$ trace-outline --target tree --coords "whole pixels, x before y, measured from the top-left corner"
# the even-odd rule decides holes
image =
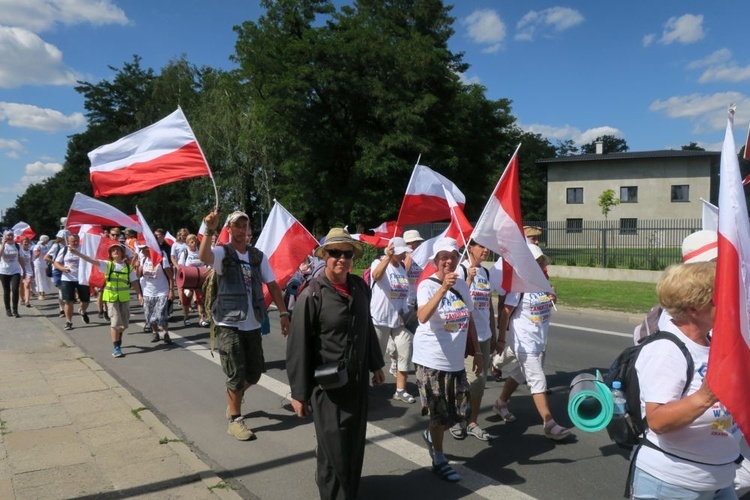
[[[701,147],[695,142],[691,142],[687,145],[683,145],[681,146],[681,150],[704,151],[705,151],[705,149]]]
[[[578,154],[579,150],[574,141],[570,139],[566,140],[557,142],[556,152],[556,156],[560,157],[563,156],[569,156],[573,155]]]
[[[605,135],[597,137],[594,141],[581,146],[581,154],[592,154],[596,153],[596,144],[599,140],[603,142],[603,154],[614,153],[627,152],[629,148],[625,140],[611,135]]]
[[[606,189],[599,197],[598,204],[606,221],[609,214],[613,207],[620,204],[620,199],[615,197],[616,194],[614,190],[610,189]]]

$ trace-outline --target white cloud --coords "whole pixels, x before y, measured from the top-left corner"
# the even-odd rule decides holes
[[[87,23],[97,26],[113,24],[126,25],[129,21],[123,11],[109,0],[0,0],[0,25],[19,27],[38,33],[52,28],[55,24],[73,25]]]
[[[698,15],[686,14],[679,17],[672,17],[665,23],[662,36],[659,40],[659,43],[666,45],[676,42],[684,44],[689,44],[694,43],[704,38],[705,34],[703,27],[703,15]]]
[[[486,45],[481,52],[487,53],[491,53],[499,51],[506,36],[506,26],[500,17],[494,10],[488,9],[480,9],[473,12],[460,22],[467,27],[467,32],[470,39],[474,42],[481,45]]]
[[[10,139],[6,139],[0,138],[0,151],[3,151],[6,156],[13,159],[17,159],[21,152],[25,151],[24,147],[19,141]]]
[[[710,67],[722,64],[730,61],[732,57],[732,54],[730,50],[726,48],[722,48],[705,57],[705,58],[696,60],[689,63],[687,67],[689,69],[699,69],[705,67]]]
[[[750,118],[750,98],[739,92],[730,91],[704,95],[696,93],[684,96],[675,96],[662,100],[656,100],[649,107],[649,111],[660,112],[671,118],[680,118],[689,119],[693,124],[693,132],[699,134],[720,131],[725,129],[727,121],[727,110],[730,103],[736,103],[738,112],[735,116],[735,123],[747,123]]]
[[[479,76],[474,75],[470,76],[465,73],[456,73],[459,78],[460,82],[465,85],[481,85],[481,80]]]
[[[744,66],[740,66],[732,57],[732,53],[728,48],[723,48],[716,51],[704,58],[693,61],[687,65],[687,69],[699,70],[705,69],[698,79],[699,83],[722,82],[736,83],[746,81],[750,81],[750,65]]]
[[[0,26],[0,88],[13,88],[28,84],[39,85],[72,85],[81,77],[67,66],[62,62],[62,52],[54,46],[43,41],[39,36],[25,29]]]
[[[617,128],[609,126],[604,126],[592,128],[582,131],[578,128],[571,125],[555,126],[540,124],[532,124],[528,125],[520,125],[522,129],[532,133],[539,134],[549,139],[562,141],[567,140],[571,140],[578,146],[591,143],[598,137],[605,135],[609,135],[621,138],[625,137],[624,133]]]
[[[559,33],[581,24],[584,20],[583,14],[575,10],[565,7],[557,6],[539,11],[530,11],[522,17],[516,26],[517,32],[514,39],[521,41],[532,41],[538,32],[546,34],[551,31]]]
[[[58,163],[43,163],[37,160],[37,162],[25,165],[25,172],[26,176],[33,176],[38,177],[40,176],[44,178],[48,177],[62,170],[62,165]]]
[[[85,125],[86,121],[83,114],[78,112],[67,116],[56,110],[41,108],[31,105],[14,103],[0,102],[0,121],[7,120],[10,126],[35,130],[52,133],[79,128]]]
[[[657,35],[653,34],[648,34],[643,37],[643,46],[646,47],[650,46],[654,41]]]

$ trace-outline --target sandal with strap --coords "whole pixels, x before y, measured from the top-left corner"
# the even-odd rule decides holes
[[[472,436],[482,441],[490,441],[498,437],[489,433],[484,430],[478,425],[474,424],[475,425],[469,425],[466,430],[467,434]]]
[[[547,438],[555,440],[561,440],[571,435],[571,429],[563,427],[558,424],[553,420],[550,420],[544,424],[544,433]]]
[[[399,391],[397,390],[393,397],[394,400],[397,400],[403,402],[403,403],[412,404],[416,401],[414,397],[404,390],[405,391]]]
[[[503,419],[507,423],[514,422],[516,419],[515,415],[511,413],[508,409],[507,403],[502,402],[498,399],[493,406],[493,411]]]
[[[433,463],[432,467],[432,471],[436,474],[441,478],[449,482],[458,482],[461,478],[457,472],[453,469],[447,461],[445,462],[437,463]]]

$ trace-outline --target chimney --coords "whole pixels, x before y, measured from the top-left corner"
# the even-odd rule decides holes
[[[599,155],[603,154],[603,141],[601,140],[597,140],[595,143],[595,152],[598,156]]]

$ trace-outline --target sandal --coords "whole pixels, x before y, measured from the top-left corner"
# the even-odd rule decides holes
[[[469,425],[465,431],[467,434],[473,436],[481,441],[490,441],[498,436],[491,435],[487,432],[481,428],[476,424],[472,424],[474,425]]]
[[[394,400],[397,400],[408,404],[412,404],[416,401],[414,397],[404,390],[405,391],[399,391],[397,390],[393,397]]]
[[[493,406],[493,411],[503,419],[507,423],[514,422],[516,419],[515,415],[511,413],[508,409],[507,403],[502,401],[498,399]]]
[[[447,461],[445,462],[437,463],[433,463],[432,467],[432,471],[436,474],[441,478],[449,482],[458,482],[461,478],[458,474],[450,465]]]
[[[467,436],[467,428],[462,426],[459,422],[449,429],[450,433],[454,439],[459,440],[464,440]]]
[[[544,433],[547,438],[555,440],[561,440],[571,435],[571,429],[563,427],[558,424],[552,419],[544,424]]]

